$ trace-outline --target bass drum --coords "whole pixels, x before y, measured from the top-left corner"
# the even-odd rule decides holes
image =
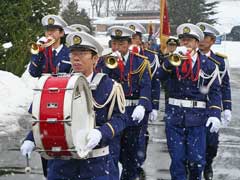
[[[95,127],[95,116],[93,108],[91,91],[85,77],[80,73],[78,74],[56,76],[52,76],[48,74],[43,75],[38,81],[36,90],[34,88],[34,93],[32,114],[33,120],[32,128],[36,147],[36,151],[40,153],[43,158],[50,159],[56,158],[65,159],[69,159],[73,158],[78,159],[85,158],[89,152],[84,150],[84,148],[87,142],[86,138],[90,130]]]

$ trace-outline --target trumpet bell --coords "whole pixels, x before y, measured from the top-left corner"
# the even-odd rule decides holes
[[[30,46],[30,50],[31,54],[38,54],[39,52],[39,45],[36,43],[31,43]]]
[[[182,65],[181,64],[181,60],[180,56],[176,54],[173,54],[169,56],[169,60],[172,65],[177,67],[178,66]]]
[[[182,61],[188,59],[188,57],[183,55],[175,54],[170,54],[167,56],[169,61],[172,65],[177,67],[181,65]]]
[[[118,60],[117,62],[118,58],[114,56],[107,56],[104,61],[107,68],[112,69],[114,69],[118,67]]]
[[[38,54],[40,52],[44,51],[45,48],[50,46],[54,44],[55,43],[55,39],[48,39],[48,41],[46,43],[42,44],[40,44],[33,42],[30,43],[30,52],[33,54]]]

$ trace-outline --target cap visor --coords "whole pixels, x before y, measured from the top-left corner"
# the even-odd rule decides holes
[[[199,37],[196,36],[192,34],[184,33],[186,34],[181,34],[177,37],[179,37],[179,39],[186,38],[193,38],[199,41]]]
[[[52,29],[59,29],[64,30],[62,29],[64,28],[59,25],[47,25],[45,26],[44,26],[47,30]]]
[[[69,47],[70,51],[90,51],[88,50],[93,51],[97,53],[98,53],[95,48],[90,46],[84,45],[73,45]]]

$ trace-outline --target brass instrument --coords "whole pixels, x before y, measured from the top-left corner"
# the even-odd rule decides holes
[[[118,57],[116,56],[109,55],[104,58],[104,62],[107,68],[112,69],[114,69],[118,67]]]
[[[181,65],[183,59],[184,60],[188,59],[188,57],[187,56],[174,53],[170,53],[168,54],[167,54],[163,57],[167,57],[170,63],[174,66],[176,66],[176,67]]]
[[[30,52],[33,54],[38,54],[40,52],[44,51],[44,49],[54,44],[55,43],[55,39],[47,39],[49,40],[45,43],[41,43],[31,42],[30,45]]]
[[[180,52],[178,53],[169,53],[164,55],[164,57],[167,57],[169,61],[172,65],[178,67],[176,66],[180,66],[183,60],[187,60],[188,58],[188,56]],[[191,58],[195,53],[195,51],[190,49],[188,50],[191,52],[190,54]]]

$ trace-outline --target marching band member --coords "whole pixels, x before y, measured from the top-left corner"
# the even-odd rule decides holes
[[[175,53],[179,53],[179,61],[176,65],[175,59],[165,60],[160,69],[160,79],[168,79],[169,83],[168,87],[169,93],[169,100],[165,110],[166,131],[167,143],[171,159],[170,172],[173,180],[187,180],[186,167],[188,163],[189,173],[189,179],[192,180],[201,179],[201,175],[205,165],[206,135],[206,126],[211,126],[210,132],[218,132],[220,125],[221,102],[221,98],[218,66],[217,66],[203,55],[197,51],[199,42],[204,38],[203,33],[198,26],[188,23],[178,25],[177,32],[181,45],[186,47],[179,50],[177,49]]]
[[[93,72],[94,67],[97,62],[98,56],[102,53],[103,47],[90,35],[83,32],[73,32],[67,36],[66,40],[70,47],[70,58],[73,70],[76,73],[82,72],[86,78],[90,85],[92,81],[96,82],[95,78],[101,78],[96,88],[97,89],[92,89],[92,94],[94,99],[96,119],[96,128],[91,130],[90,131],[87,137],[87,144],[85,149],[92,150],[91,157],[87,157],[86,159],[76,159],[64,160],[56,159],[48,160],[48,180],[70,179],[73,180],[83,180],[87,179],[92,180],[111,180],[111,170],[114,166],[113,160],[109,152],[109,146],[108,146],[115,136],[119,134],[125,127],[127,122],[127,117],[124,113],[124,103],[120,104],[118,100],[114,102],[113,112],[109,119],[107,114],[110,110],[110,106],[113,99],[109,100],[110,94],[114,91],[118,92],[116,99],[124,97],[124,96],[121,92],[122,87],[104,74],[99,76]],[[27,139],[30,141],[34,141],[32,134],[31,132]],[[22,152],[24,152],[24,147],[21,147]],[[27,153],[31,153],[32,149]]]
[[[69,26],[76,29],[79,31],[86,32],[86,33],[90,33],[90,29],[86,26],[81,24],[73,24]]]
[[[120,82],[118,74],[117,76],[116,76],[102,69],[105,65],[106,58],[107,58],[114,54],[114,56],[111,56],[117,58],[117,56],[121,56],[119,52],[117,51],[118,49],[118,41],[114,39],[112,39],[108,42],[110,43],[111,51],[111,52],[100,57],[97,64],[95,68],[95,72],[103,72],[108,74],[110,78],[111,78],[119,82]],[[114,180],[118,180],[120,175],[119,174],[119,167],[118,167],[120,152],[120,148],[121,134],[117,135],[119,136],[115,136],[114,141],[112,141],[109,147],[110,147],[110,152],[113,158],[114,162],[116,168],[113,168],[111,171],[111,175],[113,179]],[[110,70],[109,68],[108,70]]]
[[[211,49],[212,45],[215,43],[216,37],[220,33],[211,25],[206,23],[200,22],[201,23],[197,23],[197,24],[203,32],[204,34],[204,40],[200,41],[199,46],[200,51],[216,64],[218,65],[220,72],[221,82],[222,104],[223,112],[222,124],[224,125],[228,125],[231,120],[231,92],[229,74],[228,63],[225,56],[222,55],[218,53],[214,53]],[[216,158],[219,141],[218,140],[219,133],[212,133],[210,132],[210,128],[208,128],[207,132],[206,161],[206,165],[204,171],[204,178],[207,180],[213,180],[213,176],[212,163],[215,156]]]
[[[151,48],[150,47],[150,44],[148,38],[148,34],[146,34],[142,36],[142,48],[147,49]]]
[[[178,38],[173,36],[170,36],[167,41],[166,44],[166,49],[163,51],[165,51],[164,54],[163,54],[158,58],[162,61],[164,61],[165,58],[163,57],[169,54],[174,53],[174,52],[179,45],[180,45],[179,42]],[[168,86],[167,88],[168,81],[166,80],[164,81],[162,81],[162,89],[164,89],[165,97],[165,107],[166,105],[167,104],[169,95],[168,94]]]
[[[128,27],[134,31],[135,31],[135,35],[134,33],[131,40],[131,45],[133,49],[135,47],[133,46],[139,47],[139,53],[142,55],[146,56],[150,63],[152,79],[151,84],[152,84],[151,95],[152,106],[152,110],[149,115],[149,120],[153,122],[157,120],[158,112],[159,108],[160,90],[160,80],[158,74],[159,69],[160,65],[158,57],[158,52],[145,48],[142,47],[142,37],[145,32],[146,34],[146,28],[139,23],[133,22],[129,22],[124,25],[124,26]],[[143,131],[141,132],[140,139],[141,143],[139,149],[140,149],[144,152],[144,156],[140,157],[141,159],[140,158],[141,165],[143,164],[146,159],[147,149],[149,137],[149,132],[147,131],[148,123],[147,121],[143,126]],[[138,171],[143,172],[141,167]]]
[[[71,68],[69,56],[69,49],[61,42],[64,38],[65,28],[67,27],[67,23],[59,16],[55,15],[46,15],[41,19],[42,24],[46,30],[45,32],[45,36],[40,38],[37,42],[37,48],[31,48],[32,54],[29,69],[30,75],[34,77],[41,77],[42,73],[49,73],[53,74],[60,73],[69,73]],[[44,176],[47,177],[47,160],[41,157]],[[27,144],[32,147],[34,145],[30,142]],[[32,104],[29,109],[30,114],[32,110]],[[46,45],[46,47],[42,47],[39,45]],[[25,142],[26,143],[29,141]]]
[[[67,24],[60,16],[54,15],[47,15],[43,17],[41,21],[44,28],[46,28],[45,35],[45,37],[41,37],[36,44],[37,44],[38,48],[32,48],[32,54],[31,61],[29,69],[29,73],[34,77],[40,77],[42,73],[53,73],[55,74],[59,72],[62,73],[69,73],[71,68],[69,57],[69,50],[63,43],[62,45],[61,39],[64,38],[64,29],[67,25]]]
[[[103,72],[107,73],[111,78],[115,79],[122,84],[124,90],[126,101],[126,110],[129,120],[128,127],[124,131],[122,136],[121,145],[120,161],[123,167],[121,177],[122,180],[131,180],[135,179],[139,177],[138,169],[140,168],[141,164],[139,161],[144,154],[141,149],[139,149],[141,143],[139,138],[143,129],[144,124],[146,124],[148,120],[148,115],[152,108],[151,99],[151,71],[149,63],[145,56],[129,51],[131,40],[131,36],[136,33],[128,27],[118,26],[113,26],[108,29],[112,42],[115,42],[117,49],[120,54],[119,60],[117,61],[118,65],[116,69],[109,69],[103,61],[99,63],[97,67]]]
[[[167,41],[166,44],[167,45],[166,50],[164,53],[165,54],[169,53],[173,53],[180,44],[179,45],[179,41],[177,37],[171,36],[170,36]]]

